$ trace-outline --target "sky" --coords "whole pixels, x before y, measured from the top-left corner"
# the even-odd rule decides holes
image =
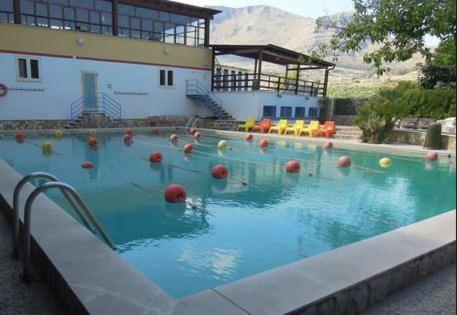
[[[315,18],[327,14],[333,14],[338,12],[352,10],[353,8],[352,0],[180,0],[180,2],[200,6],[215,5],[233,7],[240,7],[254,5],[267,5],[271,6],[300,15],[307,17],[311,17]]]

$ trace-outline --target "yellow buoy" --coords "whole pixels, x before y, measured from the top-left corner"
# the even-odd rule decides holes
[[[54,133],[55,138],[57,139],[61,139],[63,135],[62,131],[60,130],[56,130]]]
[[[88,131],[89,138],[94,138],[96,137],[96,133],[94,129],[92,129]]]
[[[382,167],[387,168],[391,166],[392,164],[392,160],[389,158],[388,157],[384,157],[379,160],[379,165]]]
[[[220,142],[219,140],[218,147],[220,149],[226,149],[228,146],[228,142],[225,140],[221,140]]]
[[[53,144],[51,142],[47,141],[43,143],[42,146],[41,146],[44,153],[52,153],[53,149]]]

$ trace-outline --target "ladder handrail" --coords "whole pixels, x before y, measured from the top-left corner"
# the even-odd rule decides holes
[[[24,240],[25,244],[24,248],[23,279],[27,282],[29,278],[30,256],[30,239],[31,217],[31,206],[38,195],[52,188],[58,188],[60,191],[69,193],[74,198],[105,241],[111,248],[115,248],[114,244],[98,221],[94,216],[83,199],[73,187],[65,183],[59,182],[49,182],[37,187],[28,197],[25,204],[24,213]]]
[[[19,195],[24,185],[34,179],[44,179],[55,182],[59,181],[58,178],[51,174],[43,172],[34,172],[23,177],[16,185],[13,194],[13,255],[17,260],[19,257]],[[65,191],[63,191],[64,196],[70,204],[81,219],[86,227],[92,232],[95,232],[85,217],[80,211],[74,203],[69,194]]]

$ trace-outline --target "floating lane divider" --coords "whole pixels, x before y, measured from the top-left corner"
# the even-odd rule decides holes
[[[206,176],[211,174],[212,173],[208,171],[192,169],[184,167],[170,163],[167,163],[162,165],[169,166],[187,171],[196,173],[202,175],[206,177]],[[227,178],[228,179],[232,181],[236,182],[243,185],[244,186],[249,186],[259,188],[261,188],[248,183],[237,179],[233,177],[228,175]],[[150,161],[148,159],[141,157],[137,157],[139,158],[146,161]]]
[[[42,148],[42,146],[29,140],[24,140],[24,142],[32,145],[38,148]],[[62,154],[55,152],[52,150],[50,151],[46,151],[46,153],[50,153],[48,154],[52,155],[62,156]]]
[[[146,191],[151,192],[162,194],[164,194],[164,191],[150,187],[150,186],[143,185],[129,180],[125,180],[125,181],[134,186],[138,188]],[[183,202],[185,203],[191,207],[191,209],[206,215],[210,215],[212,216],[213,215],[206,210],[186,200]]]
[[[304,162],[310,162],[320,164],[318,163],[322,164],[327,163],[327,164],[334,163],[331,161],[320,161],[305,159],[289,157],[284,157],[287,159],[293,159]],[[367,172],[376,173],[385,173],[385,172],[368,168],[352,164],[350,165],[353,166],[353,167],[361,169]]]
[[[231,157],[226,156],[222,156],[210,153],[194,150],[193,153],[214,157],[220,159],[224,159],[236,161],[258,165],[266,167],[274,167],[273,165],[269,163],[265,163],[254,161],[247,160]],[[180,148],[169,147],[140,141],[136,140],[138,141],[135,142],[154,147],[160,147],[172,150],[182,151],[182,149]],[[319,174],[309,172],[305,172],[308,176],[319,177],[320,177],[331,180],[338,180],[333,178],[323,176]],[[312,161],[314,160],[310,160],[308,161]]]

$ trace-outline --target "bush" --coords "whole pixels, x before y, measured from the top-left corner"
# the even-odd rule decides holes
[[[355,122],[360,128],[362,131],[361,141],[375,143],[377,144],[385,142],[391,134],[394,128],[396,121],[404,117],[408,110],[408,104],[402,98],[406,86],[401,86],[396,89],[384,89],[380,91],[378,95],[369,100],[361,109],[356,117]]]

